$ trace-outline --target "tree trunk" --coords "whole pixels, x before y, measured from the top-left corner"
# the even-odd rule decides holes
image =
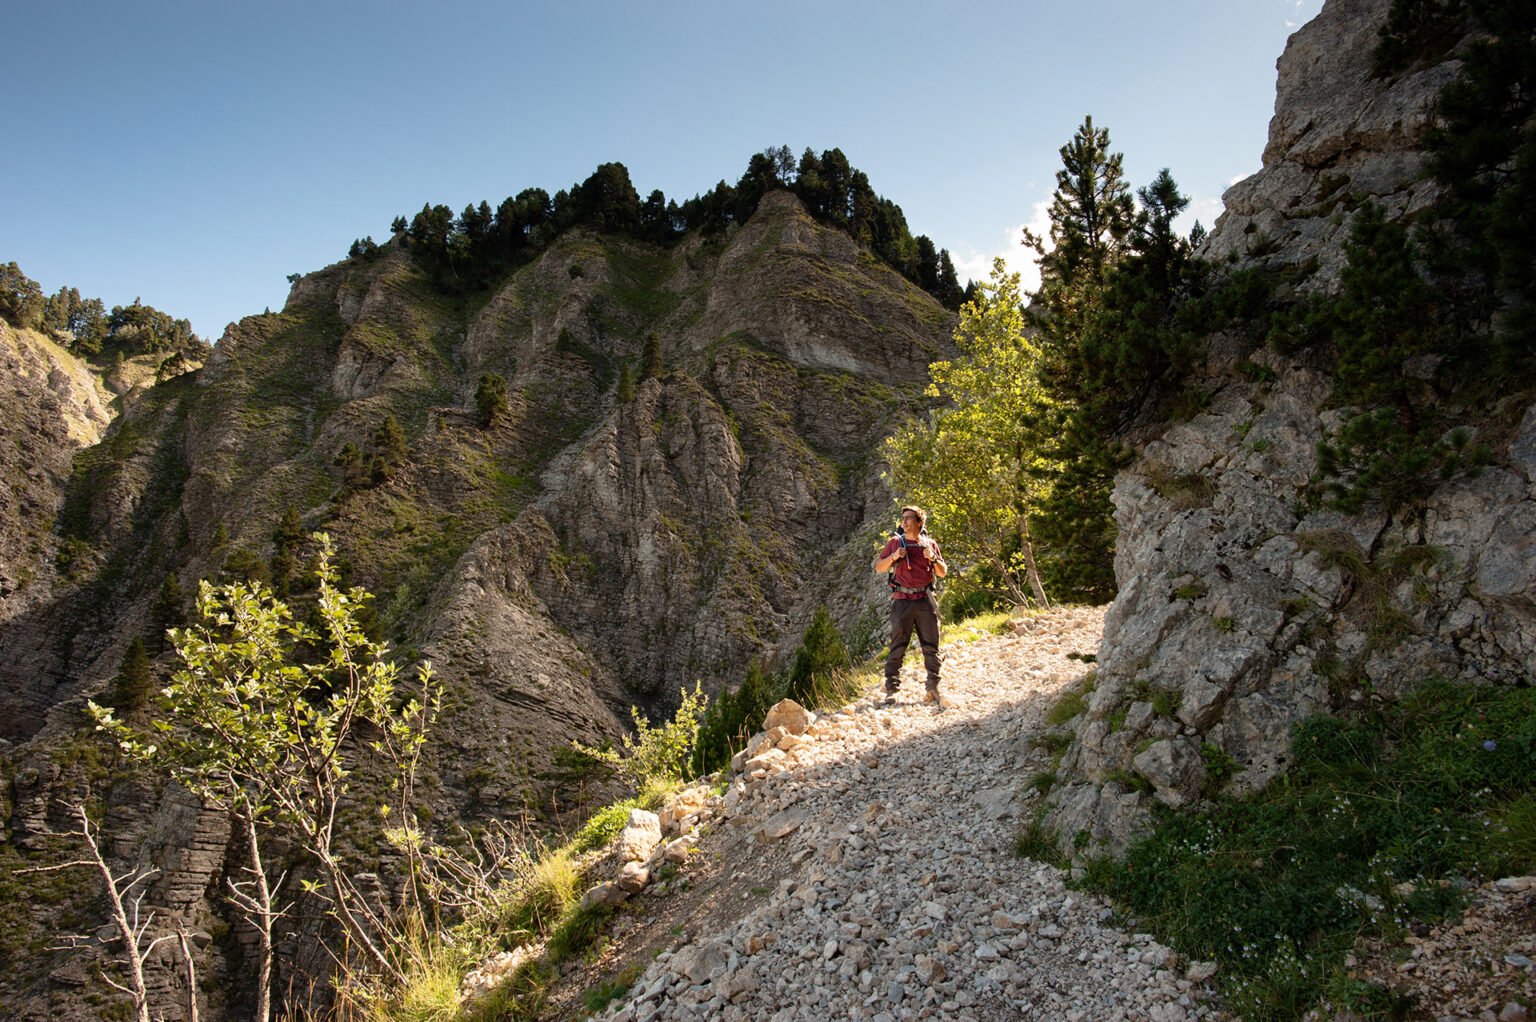
[[[177,931],[177,937],[184,964],[188,989],[188,1022],[199,1022],[199,1015],[197,999],[197,977],[196,968],[187,934],[184,927],[178,922]]]
[[[320,861],[330,880],[335,900],[335,910],[344,930],[363,950],[377,971],[397,983],[403,982],[406,976],[385,954],[368,931],[371,927],[387,938],[380,921],[367,905],[363,896],[343,873],[338,862],[332,857],[327,849],[321,850]],[[360,911],[367,923],[357,917]]]
[[[91,831],[90,822],[83,805],[77,804],[72,807],[80,823],[81,832],[89,848],[108,895],[112,918],[125,947],[130,983],[126,988],[109,979],[110,984],[132,995],[136,1022],[151,1022],[143,968],[143,950],[139,947],[140,929],[136,927],[137,911],[133,923],[129,920],[123,902],[123,892],[138,883],[143,877],[136,873],[126,888],[120,889]]]
[[[1049,609],[1051,605],[1044,590],[1039,576],[1029,529],[1027,515],[1021,515],[1019,521],[1019,532],[1021,547],[1025,560],[1027,578],[1039,606],[1043,609]]]
[[[247,813],[241,813],[242,821],[245,826],[255,890],[253,898],[255,911],[251,913],[251,921],[257,930],[259,940],[255,1022],[269,1022],[270,1014],[271,978],[273,955],[272,926],[274,915],[271,890],[265,873],[254,816]]]
[[[1009,598],[1013,601],[1015,606],[1026,606],[1029,601],[1028,597],[1017,583],[1015,574],[1000,557],[994,557],[993,562],[999,576],[1007,590]]]

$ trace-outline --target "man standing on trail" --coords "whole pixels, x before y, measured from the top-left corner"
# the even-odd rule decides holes
[[[885,663],[885,703],[893,704],[900,685],[900,670],[908,648],[912,631],[916,629],[927,673],[925,703],[942,705],[939,694],[940,670],[939,646],[940,626],[937,604],[932,592],[933,582],[948,573],[938,544],[924,532],[926,513],[915,505],[901,508],[901,531],[888,540],[872,566],[877,573],[891,572],[890,650]]]

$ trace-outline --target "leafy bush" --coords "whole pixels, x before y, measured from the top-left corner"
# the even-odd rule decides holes
[[[657,782],[668,784],[681,780],[689,766],[699,730],[700,720],[707,710],[709,700],[697,684],[694,691],[680,690],[681,703],[670,721],[655,727],[637,707],[630,708],[637,734],[622,736],[622,752],[610,749],[600,749],[573,742],[574,748],[594,758],[608,763],[638,791]]]

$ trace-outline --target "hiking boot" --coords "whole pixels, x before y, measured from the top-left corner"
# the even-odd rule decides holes
[[[894,706],[897,702],[897,692],[893,690],[886,690],[882,702],[883,706]]]
[[[925,691],[924,704],[936,706],[942,708],[947,704],[936,688],[930,688]]]

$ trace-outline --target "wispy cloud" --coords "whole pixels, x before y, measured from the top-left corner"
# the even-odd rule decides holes
[[[1000,257],[1004,259],[1010,271],[1020,273],[1023,288],[1029,292],[1038,288],[1040,281],[1038,262],[1033,251],[1022,244],[1023,231],[1027,227],[1046,240],[1049,246],[1049,198],[1033,204],[1029,221],[1004,227],[999,233],[996,246],[980,250],[965,243],[950,252],[960,280],[985,280],[990,276],[994,259]]]
[[[996,246],[980,249],[963,243],[950,251],[960,281],[985,280],[990,276],[994,259],[1003,258],[1009,270],[1020,274],[1022,287],[1027,291],[1035,291],[1040,285],[1040,271],[1035,253],[1022,244],[1023,231],[1027,227],[1045,240],[1049,250],[1049,198],[1034,203],[1028,222],[1007,226],[998,232]],[[1175,229],[1187,236],[1197,220],[1209,231],[1225,208],[1220,196],[1196,196],[1175,222]],[[1239,181],[1249,175],[1240,175],[1232,183]]]
[[[1285,20],[1285,27],[1292,32],[1310,20],[1317,14],[1321,6],[1321,0],[1290,0],[1289,5],[1291,9]]]
[[[1197,197],[1192,199],[1189,205],[1175,222],[1175,229],[1187,236],[1197,220],[1208,231],[1225,208],[1219,197]]]

